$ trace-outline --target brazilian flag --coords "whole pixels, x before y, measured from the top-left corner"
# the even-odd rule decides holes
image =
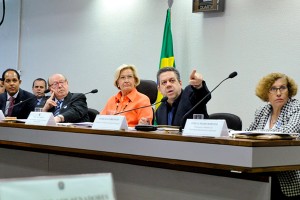
[[[167,11],[166,19],[165,23],[163,39],[161,53],[159,67],[159,69],[166,67],[175,67],[175,62],[173,50],[173,44],[171,28],[171,10],[170,5]],[[159,91],[158,94],[156,102],[158,102],[162,99],[162,95]],[[157,103],[156,108],[158,108],[159,104],[158,105]]]

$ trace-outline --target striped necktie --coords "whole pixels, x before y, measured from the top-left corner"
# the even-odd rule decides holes
[[[61,100],[59,100],[56,102],[57,106],[55,108],[53,115],[55,116],[59,115],[59,114],[61,107],[63,101]]]
[[[12,114],[13,109],[14,101],[15,98],[11,96],[9,99],[9,105],[8,109],[7,116],[11,116]]]

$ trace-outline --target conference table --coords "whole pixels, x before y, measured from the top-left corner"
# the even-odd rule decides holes
[[[45,126],[27,125],[23,123],[14,123],[0,122],[0,178],[10,178],[40,176],[62,175],[111,172],[113,176],[116,195],[119,200],[128,200],[137,199],[150,200],[204,199],[208,200],[213,199],[270,199],[272,180],[272,176],[276,173],[282,171],[296,170],[300,169],[300,141],[296,139],[290,140],[260,140],[240,139],[228,137],[195,137],[183,136],[174,131],[156,131],[146,132],[131,130],[121,130],[117,131],[107,130],[99,130],[71,125],[67,126]]]

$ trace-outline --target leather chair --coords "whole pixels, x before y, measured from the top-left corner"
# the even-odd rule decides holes
[[[140,84],[136,87],[139,92],[144,94],[149,97],[151,105],[152,104],[154,104],[156,102],[157,96],[158,91],[156,82],[152,80],[145,80],[141,79],[140,82]],[[154,110],[152,107],[153,113],[153,117],[152,124],[154,123],[155,113],[154,115]]]
[[[231,113],[214,113],[209,115],[209,119],[224,119],[226,122],[229,129],[236,130],[242,130],[242,121],[239,116],[236,115]]]
[[[96,117],[99,113],[99,111],[96,111],[98,110],[92,108],[88,108],[88,113],[90,121],[90,122],[94,122],[94,121]]]
[[[141,79],[140,82],[140,84],[136,87],[139,92],[144,94],[148,96],[150,100],[151,105],[152,104],[155,103],[156,99],[157,99],[157,95],[158,91],[156,82],[152,80],[145,80]]]

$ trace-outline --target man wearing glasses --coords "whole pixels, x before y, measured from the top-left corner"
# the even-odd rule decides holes
[[[56,123],[69,122],[73,123],[74,122],[85,122],[89,121],[88,113],[88,109],[85,95],[81,93],[69,93],[68,81],[64,75],[60,74],[55,74],[50,76],[48,80],[48,87],[51,92],[51,96],[46,102],[43,108],[43,112],[52,112]]]

